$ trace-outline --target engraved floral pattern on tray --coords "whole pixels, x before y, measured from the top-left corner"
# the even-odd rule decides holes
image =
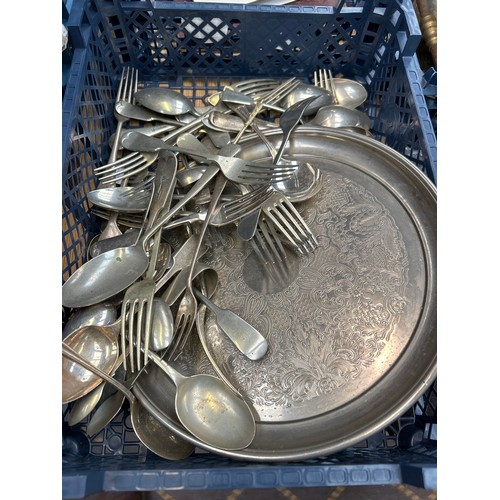
[[[284,420],[303,417],[330,409],[346,400],[343,391],[358,379],[365,369],[370,367],[387,346],[407,306],[408,259],[402,235],[389,211],[381,201],[359,184],[338,174],[328,172],[325,176],[323,187],[314,199],[296,206],[319,240],[319,248],[311,254],[298,257],[292,251],[288,255],[289,281],[283,286],[270,286],[256,290],[252,281],[262,272],[261,280],[265,280],[265,269],[256,269],[251,246],[239,241],[233,228],[211,233],[214,250],[205,257],[219,273],[219,288],[213,299],[220,306],[236,311],[265,335],[269,343],[268,354],[259,362],[249,361],[239,353],[219,329],[210,313],[206,314],[205,331],[211,351],[219,366],[236,388],[249,398],[263,420]]]

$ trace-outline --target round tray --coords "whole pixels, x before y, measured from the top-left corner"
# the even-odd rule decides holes
[[[436,190],[427,177],[403,156],[378,141],[359,134],[304,126],[295,129],[285,156],[308,162],[323,170],[323,185],[315,197],[295,205],[319,241],[319,248],[304,257],[288,249],[285,266],[263,265],[257,260],[251,245],[238,238],[234,225],[211,229],[209,234],[211,249],[203,258],[218,271],[219,286],[212,299],[218,306],[234,310],[258,329],[268,339],[269,349],[264,358],[256,363],[242,356],[216,324],[213,315],[202,306],[198,318],[198,328],[205,350],[197,337],[193,337],[175,365],[185,373],[216,372],[236,389],[254,409],[257,426],[256,438],[248,448],[235,451],[216,450],[197,440],[178,423],[173,407],[174,386],[165,374],[151,363],[133,388],[137,396],[171,430],[200,447],[226,456],[256,461],[301,460],[330,454],[357,443],[394,421],[411,406],[434,380],[436,372]],[[242,142],[243,149],[239,156],[253,160],[269,158],[269,153],[258,137],[251,136]],[[266,136],[277,148],[281,139],[281,131],[267,131]]]

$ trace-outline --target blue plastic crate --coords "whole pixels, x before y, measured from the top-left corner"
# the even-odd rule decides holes
[[[326,68],[363,84],[369,90],[364,110],[370,116],[375,137],[404,155],[436,182],[436,137],[424,90],[427,84],[415,53],[422,35],[410,0],[362,1],[339,1],[338,7],[289,5],[284,6],[208,4],[142,0],[74,0],[67,24],[73,47],[73,58],[63,100],[62,154],[63,242],[63,283],[86,259],[86,249],[92,237],[99,232],[99,221],[90,214],[86,194],[98,185],[92,169],[106,162],[110,152],[109,139],[116,126],[113,107],[122,65],[132,65],[138,69],[141,81],[150,84],[164,82],[201,101],[224,84],[248,77],[273,77],[284,79],[294,75],[310,83],[315,69]],[[283,487],[407,483],[435,489],[436,458],[435,454],[436,392],[433,386],[413,408],[392,425],[353,448],[337,454],[300,463],[256,464],[231,460],[204,452],[179,462],[170,462],[154,456],[138,441],[125,414],[121,412],[104,431],[90,441],[84,436],[85,422],[64,431],[63,498],[79,498],[97,491],[126,491],[188,488],[193,489]]]

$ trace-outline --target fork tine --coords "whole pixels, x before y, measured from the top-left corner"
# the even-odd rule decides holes
[[[319,86],[318,71],[319,70],[315,70],[313,74],[313,83],[315,86]]]
[[[295,171],[298,165],[275,165],[273,169],[271,165],[270,166],[255,164],[247,164],[242,169],[238,176],[241,183],[246,184],[268,184],[273,182],[277,182],[288,179]]]
[[[276,226],[287,240],[301,253],[308,253],[317,247],[318,244],[316,239],[299,213],[290,201],[284,196],[278,194],[275,199],[275,202],[271,205],[263,208],[267,216]]]
[[[148,351],[151,331],[151,320],[152,316],[153,300],[149,300],[149,298],[141,297],[141,299],[138,303],[137,331],[135,336],[136,340],[135,340],[137,347],[137,368],[141,369],[143,365],[141,362],[141,346],[143,345],[146,352]],[[147,355],[144,355],[144,365],[148,360]]]
[[[267,242],[273,256],[273,262],[277,261],[282,262],[286,259],[286,253],[281,241],[277,235],[274,225],[269,223],[266,218],[263,217],[259,222],[259,226],[261,230],[262,235]]]
[[[121,350],[124,356],[123,361],[123,367],[126,372],[127,370],[127,357],[125,353],[127,352],[126,339],[126,319],[125,321],[126,316],[127,304],[124,300],[122,306],[121,329],[120,333],[121,339]]]
[[[136,159],[142,155],[138,152],[131,152],[125,156],[112,162],[109,162],[93,169],[97,173],[105,171],[110,168],[115,166],[120,167],[127,163]]]
[[[136,102],[135,101],[135,94],[137,90],[138,82],[138,70],[134,69],[131,69],[131,77],[128,94],[126,98],[127,102],[132,103]]]
[[[102,180],[117,175],[121,175],[133,171],[147,161],[147,160],[143,155],[139,155],[138,157],[130,159],[107,169],[99,172],[97,172],[97,177]]]
[[[227,217],[233,217],[239,213],[245,213],[255,206],[266,200],[274,191],[272,187],[273,186],[263,185],[252,191],[247,193],[238,199],[223,203],[221,206],[221,210],[225,215]]]
[[[127,352],[126,338],[128,338],[129,345],[128,350],[128,356],[123,357],[123,370],[129,370],[133,373],[135,369],[134,366],[134,337],[135,309],[137,300],[130,300],[126,293],[123,302],[121,317],[121,328],[122,350],[123,353]],[[127,367],[127,357],[130,362],[130,367]]]

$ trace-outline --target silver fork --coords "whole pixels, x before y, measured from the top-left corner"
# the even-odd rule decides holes
[[[137,90],[138,84],[138,70],[128,67],[124,67],[122,73],[115,103],[114,114],[117,124],[112,150],[110,155],[109,162],[115,162],[119,145],[119,140],[123,125],[130,119],[118,113],[118,108],[123,101],[131,104],[135,103],[134,95]]]
[[[334,78],[331,70],[321,69],[314,71],[314,85],[321,88],[325,89],[331,92],[333,99],[333,104],[338,104],[338,98],[336,92],[335,86],[333,82]]]
[[[275,191],[261,206],[262,216],[274,224],[278,231],[279,236],[290,243],[295,250],[304,255],[314,251],[318,246],[317,240],[298,211],[288,199],[285,195],[275,190]]]
[[[286,258],[286,253],[281,240],[277,234],[274,225],[269,223],[266,218],[260,217],[256,233],[254,237],[251,241],[254,250],[261,261],[265,264],[273,263],[273,264],[285,262]]]
[[[237,221],[261,206],[261,204],[271,196],[274,192],[273,186],[267,185],[262,185],[255,189],[246,193],[240,197],[233,200],[222,203],[216,210],[209,223],[217,228]]]
[[[254,252],[261,264],[265,272],[265,276],[272,281],[275,285],[282,286],[286,284],[289,271],[287,256],[281,240],[277,234],[276,229],[273,224],[268,221],[263,217],[261,217],[254,236],[250,241]],[[263,285],[267,281],[263,279]]]
[[[201,155],[198,151],[194,151],[163,143],[160,139],[150,137],[146,137],[141,134],[132,132],[128,135],[131,143],[136,136],[141,142],[141,146],[143,149],[146,139],[152,146],[153,154],[158,154],[158,150],[163,149],[175,152],[184,153],[198,161],[214,163],[218,166],[229,180],[243,184],[266,184],[287,179],[294,173],[297,167],[296,165],[283,165],[263,164],[251,162],[240,158],[211,154]],[[108,172],[107,177],[112,177],[114,171],[117,179],[121,176],[114,166]]]
[[[102,184],[115,183],[128,178],[143,171],[155,162],[158,157],[158,152],[151,153],[143,152],[133,152],[113,162],[95,168],[94,172]]]
[[[121,322],[121,336],[122,352],[126,352],[126,339],[128,335],[129,346],[130,371],[134,372],[136,364],[139,370],[142,366],[140,345],[144,345],[146,352],[149,347],[151,328],[153,304],[156,288],[156,283],[153,278],[156,268],[156,264],[162,228],[155,234],[153,247],[151,251],[149,266],[143,279],[134,283],[126,290],[122,305]],[[176,181],[177,159],[173,154],[162,153],[157,166],[149,217],[146,226],[146,231],[150,230],[155,223],[161,211],[165,206],[170,206]],[[127,358],[124,358],[124,369],[127,370]],[[136,349],[136,363],[134,363],[134,345]],[[144,364],[147,360],[147,356],[144,356]]]
[[[116,109],[121,101],[133,102],[133,95],[137,88],[138,82],[138,71],[125,66],[123,69],[115,102],[115,109],[114,114],[117,121],[117,126],[115,138],[113,142],[112,148],[108,162],[115,162],[119,145],[119,138],[123,125],[128,119],[123,117],[117,113]],[[118,235],[122,233],[117,223],[118,216],[118,212],[114,212],[103,229],[99,238],[101,240]]]

